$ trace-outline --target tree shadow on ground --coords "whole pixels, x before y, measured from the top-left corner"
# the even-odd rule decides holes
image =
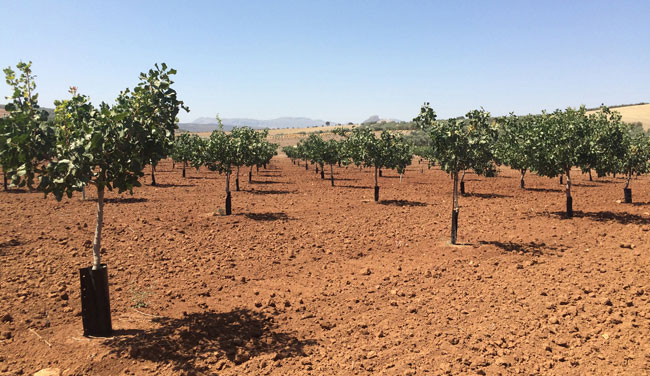
[[[525,189],[526,191],[541,192],[562,192],[562,190],[561,189],[549,188],[532,188],[526,187]]]
[[[464,196],[469,197],[475,197],[487,199],[490,198],[510,198],[514,196],[509,195],[505,195],[493,193],[477,193],[471,192],[469,193],[464,194]]]
[[[646,206],[650,205],[650,202],[633,202],[629,204],[632,204],[630,205],[637,206]]]
[[[280,190],[249,190],[246,192],[253,194],[263,195],[266,194],[272,195],[279,194],[287,194],[296,193],[296,191]]]
[[[505,251],[510,252],[520,252],[527,253],[535,255],[541,255],[545,253],[543,252],[549,250],[554,251],[558,248],[549,246],[542,242],[542,243],[531,242],[527,243],[504,242],[496,241],[480,241],[479,244],[488,244],[493,245]]]
[[[378,202],[383,205],[389,205],[402,207],[406,206],[415,207],[420,207],[427,206],[427,204],[423,202],[404,200],[382,200]]]
[[[363,189],[370,189],[373,187],[367,186],[360,186],[342,185],[336,185],[336,187],[343,188]]]
[[[10,188],[5,191],[2,192],[14,194],[19,194],[28,193],[28,190],[26,189],[14,188]],[[36,188],[33,192],[37,192]]]
[[[165,183],[158,183],[152,187],[159,188],[164,188],[183,187],[193,187],[196,185],[192,184],[185,184]]]
[[[198,180],[212,179],[215,180],[219,178],[212,176],[188,176],[187,179]]]
[[[123,204],[148,202],[148,198],[143,198],[127,197],[125,198],[119,197],[115,198],[105,198],[104,201],[106,203],[119,203]],[[96,202],[98,198],[93,198],[88,201],[92,201]]]
[[[588,218],[600,222],[604,222],[615,221],[622,224],[636,224],[641,225],[650,224],[650,218],[639,215],[629,213],[605,211],[593,212],[573,211],[573,218]],[[551,212],[549,214],[563,219],[567,219],[566,213],[565,211]]]
[[[288,182],[276,181],[257,181],[253,180],[249,183],[252,184],[289,184]]]
[[[316,344],[315,340],[301,340],[290,334],[278,331],[273,319],[260,312],[243,309],[236,309],[232,311],[220,313],[210,311],[186,314],[181,318],[153,318],[153,322],[159,325],[159,328],[143,330],[129,330],[115,333],[115,337],[105,342],[118,356],[172,365],[174,371],[180,374],[191,375],[207,373],[212,374],[210,366],[224,357],[238,365],[252,358],[265,354],[272,354],[277,359],[305,356],[304,347]]]
[[[268,212],[266,213],[250,213],[242,214],[247,218],[258,221],[265,221],[286,220],[290,220],[286,213],[282,212]]]

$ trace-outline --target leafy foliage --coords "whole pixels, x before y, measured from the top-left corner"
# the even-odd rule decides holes
[[[41,163],[50,158],[54,133],[52,126],[48,121],[48,112],[39,109],[38,100],[38,95],[35,91],[36,86],[31,68],[31,62],[27,63],[20,62],[16,66],[18,73],[9,67],[3,70],[6,78],[6,82],[12,89],[12,95],[6,98],[11,102],[4,106],[9,115],[0,124],[0,164],[11,180],[13,185],[21,187],[27,186],[32,191],[35,181],[35,176],[39,171]]]

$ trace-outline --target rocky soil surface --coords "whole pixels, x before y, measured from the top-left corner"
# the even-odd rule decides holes
[[[224,205],[224,177],[212,172],[189,170],[187,179],[166,160],[158,168],[156,188],[145,178],[133,196],[110,193],[105,209],[103,261],[108,264],[114,333],[113,338],[87,338],[82,335],[78,268],[90,266],[96,207],[92,188],[83,202],[80,195],[58,202],[39,193],[0,192],[0,375],[30,375],[47,367],[64,375],[322,375],[555,374],[559,375],[612,374],[646,375],[650,373],[650,178],[644,177],[632,181],[634,204],[623,204],[623,180],[619,178],[589,179],[575,170],[574,219],[563,219],[564,194],[558,180],[527,176],[527,190],[520,189],[517,172],[506,170],[493,179],[467,174],[467,195],[461,198],[459,246],[448,245],[451,210],[451,179],[439,170],[414,163],[401,181],[393,171],[386,171],[380,181],[382,202],[374,203],[370,169],[335,168],[336,188],[314,172],[278,156],[267,169],[254,174],[251,184],[243,172],[240,192],[233,192],[233,216],[219,215]]]

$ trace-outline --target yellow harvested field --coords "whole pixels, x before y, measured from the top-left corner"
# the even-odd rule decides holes
[[[611,109],[618,112],[622,115],[623,121],[630,123],[640,122],[645,130],[650,129],[650,104],[641,104],[643,105],[638,105],[619,107],[612,107]]]

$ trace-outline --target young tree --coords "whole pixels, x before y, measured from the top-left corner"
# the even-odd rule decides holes
[[[0,132],[0,162],[4,172],[11,180],[12,185],[20,187],[26,186],[30,192],[33,191],[36,175],[39,171],[39,167],[45,160],[49,159],[54,135],[52,126],[48,121],[48,112],[39,109],[38,96],[35,92],[36,86],[31,68],[31,62],[27,63],[21,62],[17,64],[18,74],[9,67],[3,70],[6,78],[6,82],[12,89],[12,95],[6,98],[11,101],[4,107],[9,116],[3,120]],[[7,187],[5,183],[5,191]]]
[[[625,147],[625,152],[621,159],[620,172],[625,174],[626,178],[624,189],[624,198],[626,203],[632,203],[632,195],[631,188],[629,188],[631,178],[636,175],[648,173],[650,170],[650,137],[642,133],[635,133],[629,132],[626,136],[624,143]]]
[[[491,125],[489,113],[482,110],[475,110],[466,114],[466,119],[450,119],[446,121],[436,121],[436,115],[429,103],[425,103],[421,108],[420,114],[413,120],[419,127],[428,131],[431,140],[431,144],[435,159],[442,169],[453,176],[453,193],[451,239],[452,244],[457,244],[457,234],[459,210],[458,197],[459,172],[472,168],[477,174],[482,175],[491,174],[494,170],[494,157],[492,153],[492,147],[496,141],[497,129]]]
[[[230,180],[230,176],[232,172],[232,166],[237,163],[236,147],[233,136],[221,130],[214,130],[211,134],[205,145],[201,158],[201,163],[206,166],[209,170],[224,173],[226,177],[226,182],[225,189],[226,193],[225,206],[225,215],[231,215],[231,203]]]
[[[537,116],[530,115],[519,117],[512,113],[508,116],[497,118],[498,136],[495,153],[499,162],[507,165],[511,168],[520,172],[520,185],[521,189],[525,189],[525,174],[533,167],[536,156],[535,148]]]
[[[54,146],[51,159],[47,161],[41,171],[39,188],[46,194],[52,193],[58,201],[65,195],[71,197],[74,191],[81,191],[88,183],[97,186],[97,220],[93,245],[93,266],[80,270],[82,285],[82,309],[85,335],[109,336],[112,332],[108,291],[108,277],[106,265],[101,263],[101,248],[105,190],[132,191],[133,187],[141,186],[138,179],[143,175],[142,169],[150,159],[145,141],[150,133],[161,131],[144,116],[142,112],[175,115],[183,104],[175,99],[175,92],[169,87],[163,95],[173,96],[174,101],[143,101],[141,90],[131,93],[128,89],[120,93],[114,106],[103,103],[96,109],[86,96],[76,94],[69,100],[55,102],[56,108]],[[142,109],[142,103],[153,103],[156,109]],[[163,118],[158,116],[160,127],[164,125]]]
[[[305,149],[309,157],[310,161],[320,167],[321,179],[324,179],[324,166],[325,162],[323,158],[323,154],[326,147],[326,143],[319,134],[312,134],[304,141]],[[318,167],[316,171],[318,172]]]
[[[562,174],[566,176],[565,192],[566,196],[566,216],[569,218],[573,217],[573,201],[571,193],[572,183],[570,170],[574,167],[580,167],[590,154],[592,142],[591,135],[593,129],[586,115],[586,110],[584,106],[579,109],[568,108],[564,111],[557,110],[550,114],[543,112],[541,116],[538,131],[539,136],[535,144],[537,151],[533,169],[540,175],[552,178]]]
[[[201,139],[198,135],[193,135],[189,133],[181,133],[175,140],[171,155],[174,161],[182,164],[182,177],[186,178],[186,169],[189,163],[195,159],[196,159],[196,154],[199,150]]]
[[[93,267],[80,269],[82,285],[82,309],[85,335],[110,336],[112,331],[110,316],[110,301],[108,295],[108,275],[106,265],[101,263],[101,248],[104,207],[104,194],[106,189],[112,190],[116,187],[119,192],[130,191],[141,183],[137,182],[142,173],[145,163],[142,157],[142,146],[138,141],[138,133],[143,131],[139,124],[132,121],[132,109],[126,105],[127,101],[112,108],[103,103],[96,110],[86,96],[76,94],[72,99],[56,103],[56,153],[43,170],[39,187],[46,194],[51,193],[60,201],[64,194],[71,198],[73,191],[81,191],[88,183],[97,186],[97,219],[93,244]]]
[[[350,157],[356,165],[363,165],[367,167],[374,167],[374,199],[377,203],[379,199],[378,170],[383,167],[390,168],[399,168],[407,158],[401,155],[406,149],[411,156],[409,149],[403,148],[406,143],[401,135],[394,134],[388,131],[383,131],[378,139],[370,128],[354,128],[345,142]]]
[[[324,163],[330,165],[330,176],[331,186],[334,186],[333,166],[340,161],[341,158],[339,153],[340,147],[340,142],[332,139],[324,143],[321,153],[321,158]]]
[[[155,167],[161,159],[167,158],[173,147],[175,139],[175,131],[178,127],[178,120],[177,116],[181,109],[189,110],[183,103],[177,99],[176,91],[170,86],[174,83],[170,78],[177,73],[175,69],[170,69],[163,62],[159,68],[158,63],[146,73],[140,73],[140,83],[132,90],[136,108],[138,108],[135,121],[141,123],[148,132],[144,134],[142,142],[151,167],[151,173],[152,185],[156,185],[155,174]]]

